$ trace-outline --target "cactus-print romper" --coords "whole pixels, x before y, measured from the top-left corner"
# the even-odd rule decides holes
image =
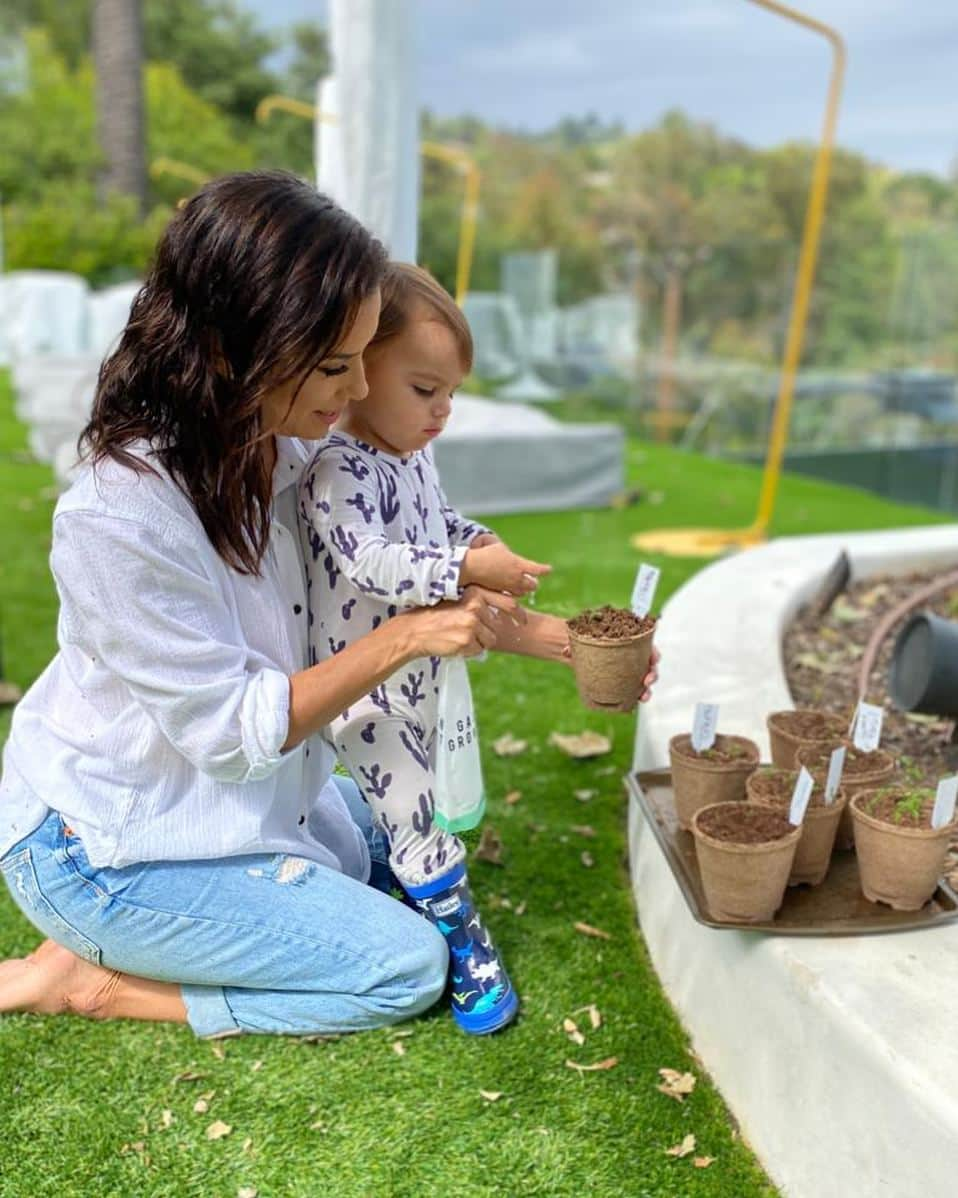
[[[375,448],[345,433],[335,432],[324,441],[302,476],[299,504],[307,580],[310,665],[329,658],[403,609],[428,605],[459,597],[459,570],[471,540],[489,529],[461,517],[446,502],[430,448],[399,457]],[[332,722],[323,733],[362,790],[390,844],[390,864],[399,881],[412,887],[452,870],[465,856],[461,841],[434,824],[434,751],[440,658],[414,660]]]

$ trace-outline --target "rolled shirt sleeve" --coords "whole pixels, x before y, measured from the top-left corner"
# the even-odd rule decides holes
[[[237,617],[225,597],[228,591],[209,571],[228,566],[204,564],[188,541],[169,528],[151,529],[136,520],[72,510],[57,516],[51,563],[61,602],[61,637],[111,670],[160,729],[170,744],[200,771],[219,781],[242,782],[264,778],[279,766],[289,730],[289,675],[245,644]]]

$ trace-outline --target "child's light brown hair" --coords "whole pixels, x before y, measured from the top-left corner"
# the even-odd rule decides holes
[[[389,261],[381,283],[382,306],[378,326],[369,348],[374,348],[403,332],[414,314],[416,306],[428,308],[431,316],[445,325],[453,335],[457,345],[463,370],[466,374],[472,369],[474,350],[471,332],[464,315],[451,296],[427,270],[409,263]]]

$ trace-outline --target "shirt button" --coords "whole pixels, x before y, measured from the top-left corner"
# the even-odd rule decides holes
[[[302,611],[302,606],[297,603],[293,607],[294,614],[299,615]]]

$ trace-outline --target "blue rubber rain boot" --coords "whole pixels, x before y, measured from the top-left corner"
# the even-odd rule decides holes
[[[451,872],[418,887],[405,887],[417,907],[443,934],[450,949],[450,987],[453,1017],[464,1031],[478,1035],[494,1032],[513,1020],[518,1011],[518,997],[488,932],[483,926],[472,900],[464,865],[460,864]]]

